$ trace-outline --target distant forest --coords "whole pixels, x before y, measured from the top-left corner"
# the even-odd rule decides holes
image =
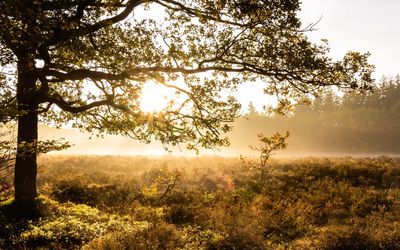
[[[254,138],[254,144],[258,133],[272,134],[277,131],[281,132],[290,131],[289,146],[286,153],[293,154],[324,154],[328,155],[357,154],[361,155],[376,154],[400,154],[400,76],[393,78],[384,78],[372,92],[363,95],[355,93],[347,93],[340,97],[332,91],[328,92],[309,106],[305,105],[299,106],[288,116],[276,115],[272,117],[267,117],[259,114],[253,107],[249,106],[249,114],[237,121],[235,131],[231,133],[232,148],[243,150],[249,146],[242,143]]]

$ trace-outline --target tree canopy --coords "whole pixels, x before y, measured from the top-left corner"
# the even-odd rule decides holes
[[[306,33],[313,27],[303,25],[297,15],[300,8],[300,1],[275,0],[271,1],[253,0],[225,1],[193,0],[157,0],[153,1],[131,0],[31,0],[14,1],[0,1],[0,43],[2,75],[1,86],[2,120],[9,120],[33,107],[42,121],[58,125],[71,124],[82,129],[110,133],[121,133],[139,140],[148,141],[155,139],[167,144],[189,142],[189,147],[211,147],[227,144],[227,140],[219,134],[230,130],[228,123],[237,116],[240,105],[234,98],[225,96],[224,91],[252,81],[266,82],[265,94],[278,95],[282,106],[289,104],[301,94],[314,94],[327,85],[355,89],[368,89],[372,81],[371,74],[373,67],[367,63],[368,54],[350,52],[340,61],[334,61],[328,55],[328,46],[323,42],[314,45],[307,38]],[[141,110],[139,101],[143,85],[149,81],[175,89],[176,95],[164,110],[150,116]],[[34,84],[23,95],[16,113],[18,91],[16,87],[24,72],[29,72]],[[34,104],[29,107],[20,103]]]

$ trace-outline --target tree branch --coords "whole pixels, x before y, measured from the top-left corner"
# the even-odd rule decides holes
[[[115,74],[98,71],[95,71],[87,69],[79,69],[74,71],[66,72],[66,73],[55,70],[48,70],[43,73],[47,75],[47,76],[51,76],[56,78],[55,82],[56,81],[77,80],[92,79],[93,81],[106,80],[122,80],[128,78],[129,76],[127,73]],[[53,81],[55,80],[49,80],[51,81],[49,82]]]
[[[197,9],[186,6],[183,4],[176,1],[170,0],[163,0],[159,1],[159,0],[152,1],[156,3],[157,3],[166,8],[171,10],[178,11],[183,11],[187,13],[188,15],[215,21],[235,26],[242,27],[246,27],[249,25],[247,24],[241,23],[228,20],[222,19],[219,17],[214,16],[210,13]]]
[[[67,111],[71,113],[78,113],[86,111],[96,107],[98,107],[106,105],[111,105],[112,103],[111,99],[107,99],[93,102],[82,106],[73,106],[71,102],[65,101],[64,99],[54,96],[46,96],[45,101],[50,103],[55,104],[60,108],[65,111]]]
[[[46,47],[56,45],[73,38],[84,36],[97,31],[101,29],[112,25],[126,19],[133,10],[137,6],[144,2],[144,0],[130,0],[126,5],[125,9],[118,14],[114,16],[100,21],[91,25],[84,26],[76,29],[68,30],[59,30],[55,32],[53,37],[43,44]]]

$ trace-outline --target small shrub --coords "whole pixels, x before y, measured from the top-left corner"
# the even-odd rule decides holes
[[[383,212],[391,209],[393,205],[393,201],[389,200],[386,192],[380,192],[369,190],[364,190],[358,193],[358,195],[356,191],[354,196],[353,201],[352,209],[356,216],[363,217],[367,216],[373,212]]]
[[[319,248],[327,250],[345,250],[349,249],[356,250],[366,250],[379,249],[379,247],[375,245],[375,243],[370,236],[358,230],[358,229],[347,226],[334,226],[329,228],[323,232],[320,242]]]
[[[96,209],[83,204],[77,205],[71,203],[61,204],[42,197],[44,205],[48,206],[50,213],[36,221],[30,221],[24,229],[20,230],[19,239],[20,244],[23,244],[24,248],[63,248],[74,249],[100,236],[114,231],[123,232],[132,232],[143,228],[144,223],[140,223],[133,221],[127,217],[125,217],[104,213]]]
[[[126,206],[133,202],[134,198],[138,196],[138,190],[130,186],[119,184],[99,184],[91,183],[87,180],[83,181],[82,178],[62,178],[55,183],[51,194],[58,202],[73,202],[79,204],[84,204],[104,210],[116,211],[114,210],[125,211]]]
[[[147,227],[142,230],[135,232],[115,232],[105,235],[85,246],[84,249],[89,249],[94,250],[99,249],[108,249],[112,250],[127,249],[137,250],[146,249],[176,249],[182,246],[181,238],[180,240],[177,229],[172,225],[168,224],[164,222],[158,222],[156,223],[152,223]]]
[[[195,218],[196,209],[195,207],[187,206],[179,204],[172,204],[167,210],[165,217],[167,221],[173,224],[184,224],[193,223]]]

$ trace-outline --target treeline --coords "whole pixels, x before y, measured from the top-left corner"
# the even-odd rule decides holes
[[[327,92],[322,98],[317,100],[311,106],[298,106],[289,116],[282,116],[278,115],[271,117],[262,116],[253,109],[249,108],[249,114],[237,122],[235,132],[231,133],[232,147],[242,150],[249,145],[242,145],[251,138],[256,139],[256,131],[270,134],[276,131],[283,132],[287,130],[291,131],[291,136],[287,153],[324,154],[400,154],[400,77],[393,78],[384,78],[376,87],[373,92],[361,95],[356,93],[346,93],[342,96],[338,96],[334,91]]]

